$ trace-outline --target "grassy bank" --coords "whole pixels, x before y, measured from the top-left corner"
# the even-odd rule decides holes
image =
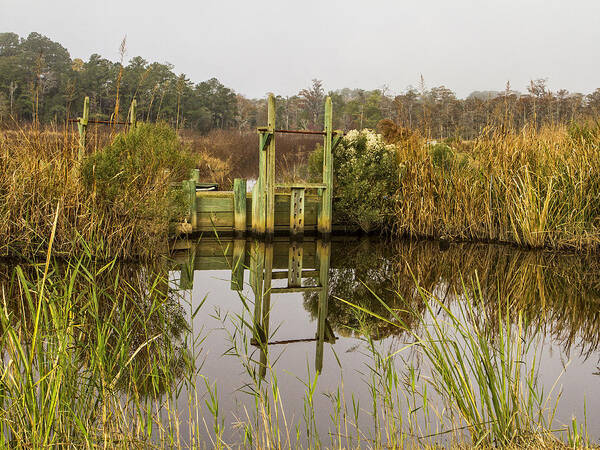
[[[87,155],[81,162],[77,160],[78,147],[76,135],[69,132],[53,130],[20,129],[11,131],[0,131],[0,256],[37,256],[45,254],[55,217],[57,221],[53,250],[55,255],[70,257],[88,251],[98,258],[130,258],[149,257],[165,251],[171,221],[182,215],[176,195],[170,187],[171,183],[188,178],[191,167],[202,167],[204,161],[201,155],[191,153],[178,139],[174,131],[164,125],[142,125],[132,132],[113,135],[89,133]]]
[[[396,204],[391,221],[395,233],[448,239],[501,241],[525,246],[594,251],[600,247],[600,127],[596,125],[583,126],[560,126],[504,132],[489,130],[473,141],[426,144],[424,139],[415,136],[395,139],[401,187],[396,196]]]

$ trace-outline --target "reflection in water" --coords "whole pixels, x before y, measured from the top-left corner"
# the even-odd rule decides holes
[[[256,330],[255,344],[267,343],[272,295],[302,292],[304,296],[304,307],[317,322],[317,367],[320,371],[323,342],[335,343],[335,334],[346,337],[367,335],[376,340],[403,333],[403,327],[398,326],[398,317],[404,327],[416,327],[425,307],[415,285],[433,293],[448,305],[460,300],[465,291],[475,297],[476,290],[484,301],[479,312],[482,327],[492,333],[497,329],[498,306],[508,301],[511,314],[522,313],[532,325],[531,332],[542,332],[548,335],[568,353],[576,346],[580,356],[586,357],[598,350],[600,339],[597,324],[600,317],[600,259],[540,251],[526,251],[503,245],[481,244],[454,244],[442,247],[436,242],[412,242],[400,241],[393,244],[367,239],[327,242],[310,240],[299,243],[279,241],[270,244],[249,240],[221,241],[205,240],[188,252],[188,258],[181,266],[183,288],[191,288],[190,279],[194,270],[214,270],[231,269],[231,289],[242,290],[245,270],[250,271],[250,284],[255,299],[254,318]],[[273,281],[287,279],[287,285],[274,287]],[[360,309],[370,311],[380,318],[364,313]],[[181,262],[184,258],[181,253],[177,259]],[[360,310],[346,303],[351,302]]]
[[[463,301],[465,293],[483,301],[474,303],[479,328],[494,337],[503,305],[515,319],[521,313],[532,337],[542,335],[561,360],[558,365],[545,352],[546,361],[560,373],[563,360],[573,358],[568,382],[576,386],[562,396],[567,402],[567,417],[583,405],[580,386],[593,386],[600,338],[597,323],[600,318],[600,259],[538,251],[525,251],[506,246],[481,244],[452,244],[443,248],[435,242],[381,242],[368,239],[310,240],[304,242],[202,239],[200,243],[178,242],[172,260],[149,265],[119,264],[102,265],[89,261],[77,270],[78,261],[53,264],[47,278],[47,297],[52,308],[69,299],[65,320],[73,336],[67,359],[73,363],[71,403],[100,404],[107,401],[100,387],[110,385],[123,403],[114,407],[124,418],[156,409],[155,424],[166,414],[173,423],[160,423],[156,428],[184,429],[178,421],[187,411],[204,421],[213,411],[206,411],[205,399],[219,392],[220,409],[233,418],[242,401],[235,394],[250,382],[239,358],[224,358],[232,344],[225,335],[240,331],[229,322],[218,319],[229,314],[242,319],[251,338],[247,359],[261,380],[271,381],[273,364],[282,368],[279,387],[291,412],[303,410],[306,382],[297,382],[310,363],[319,374],[318,394],[338,392],[342,383],[351,399],[372,395],[360,373],[373,362],[368,352],[355,352],[365,336],[383,346],[406,345],[423,322],[431,318],[416,286],[435,294],[449,310]],[[35,320],[35,296],[44,272],[40,265],[21,264],[25,286],[12,265],[0,265],[0,291],[8,316],[27,342]],[[329,405],[321,402],[314,412],[322,436],[328,435]],[[64,326],[54,324],[50,308],[42,323],[50,328],[42,332],[46,346]],[[199,430],[198,423],[189,426],[189,442],[206,442],[215,435]],[[117,433],[147,429],[147,422],[137,421]],[[99,423],[96,407],[89,409],[88,424]],[[588,403],[588,410],[600,416],[600,405]],[[205,342],[203,350],[193,346],[196,342]],[[195,404],[183,404],[192,397]],[[34,296],[28,301],[26,291]],[[344,372],[342,381],[338,365]]]
[[[190,248],[181,267],[181,281],[180,285],[182,289],[193,289],[193,272],[196,267],[208,270],[222,269],[224,264],[231,266],[231,290],[243,291],[244,271],[249,269],[249,282],[254,299],[252,344],[260,350],[259,373],[262,378],[266,374],[269,346],[309,342],[316,341],[315,356],[315,369],[320,373],[323,367],[324,343],[335,344],[336,338],[328,319],[328,309],[331,243],[319,240],[285,242],[248,241],[237,239],[232,242],[212,241],[204,241],[197,247]],[[315,315],[317,324],[315,337],[303,337],[281,340],[270,334],[271,308],[272,295],[294,294],[301,293],[313,295],[315,299]],[[285,286],[273,286],[274,280],[283,280]],[[223,258],[213,256],[219,248],[222,252]]]

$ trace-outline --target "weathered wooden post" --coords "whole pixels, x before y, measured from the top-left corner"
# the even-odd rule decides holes
[[[291,187],[290,214],[290,239],[295,240],[303,237],[304,229],[304,209],[305,188],[299,187]]]
[[[197,214],[197,205],[196,182],[194,179],[190,179],[182,181],[182,188],[185,194],[186,199],[188,206],[188,214],[193,232],[197,230],[198,217]]]
[[[323,182],[326,186],[324,190],[320,190],[321,198],[321,205],[319,209],[318,220],[318,230],[321,235],[330,235],[332,226],[332,211],[333,177],[332,139],[333,138],[332,121],[332,102],[330,97],[327,97],[325,105],[325,125],[324,149],[323,166]]]
[[[199,169],[191,169],[190,174],[190,179],[196,182],[196,184],[198,184],[200,180],[200,174]]]
[[[274,234],[275,206],[275,130],[275,117],[276,113],[275,104],[275,98],[273,94],[269,94],[268,101],[268,118],[267,131],[271,136],[267,149],[267,165],[266,172],[267,176],[266,191],[266,227],[265,231],[267,238],[271,238]]]
[[[246,208],[246,179],[235,178],[234,181],[233,193],[234,197],[234,227],[235,235],[242,238],[245,234],[247,225],[246,222],[247,213]]]
[[[83,112],[82,117],[78,118],[79,145],[78,158],[80,160],[82,159],[85,153],[86,139],[87,128],[89,117],[89,98],[87,95],[84,100]]]
[[[130,109],[129,124],[131,128],[135,128],[137,120],[136,116],[137,102],[135,98],[132,101]]]

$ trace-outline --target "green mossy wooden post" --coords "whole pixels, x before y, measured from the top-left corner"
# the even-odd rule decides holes
[[[85,154],[86,138],[87,129],[89,117],[89,98],[87,95],[84,100],[83,112],[82,117],[78,118],[78,122],[79,142],[78,158],[81,160]]]
[[[319,274],[319,284],[321,288],[319,292],[318,315],[318,325],[316,339],[317,339],[316,348],[315,365],[317,372],[321,373],[323,365],[324,342],[326,337],[326,330],[328,307],[329,274],[330,262],[331,246],[330,242],[318,240],[316,244],[316,251]]]
[[[275,129],[275,118],[276,114],[275,103],[275,98],[273,94],[269,94],[268,101],[268,118],[267,131],[271,136],[267,149],[267,164],[266,173],[267,177],[266,190],[266,226],[265,233],[267,238],[273,238],[275,228],[274,224],[275,214],[275,137],[274,133]]]
[[[325,105],[325,118],[324,123],[325,127],[323,168],[323,182],[326,186],[320,193],[322,197],[322,202],[319,210],[318,225],[318,230],[321,235],[330,235],[332,226],[332,210],[333,170],[332,147],[333,130],[332,129],[332,102],[330,97],[327,97]]]
[[[246,179],[235,178],[234,181],[233,193],[234,199],[234,227],[235,235],[242,238],[245,234],[247,225],[246,222],[247,213],[246,208]]]
[[[299,239],[303,237],[304,231],[304,213],[305,209],[304,205],[305,193],[305,188],[301,187],[294,187],[291,189],[290,210],[290,240]]]
[[[137,116],[136,118],[137,110],[137,102],[135,98],[134,98],[131,103],[129,119],[129,124],[131,128],[135,128],[135,127],[137,123]]]
[[[189,222],[192,228],[192,232],[196,231],[198,226],[197,203],[196,185],[196,181],[192,179],[182,181],[182,187],[185,194],[188,205],[188,214]]]
[[[200,180],[200,176],[199,169],[192,169],[190,172],[190,179],[196,182],[196,184],[198,184]]]

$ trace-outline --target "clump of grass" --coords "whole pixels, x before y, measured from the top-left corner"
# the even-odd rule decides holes
[[[189,168],[195,166],[197,155],[192,156],[178,140],[174,132],[162,125],[142,125],[138,128],[121,133],[104,148],[94,148],[92,135],[88,149],[89,155],[82,165],[77,157],[76,135],[50,130],[21,129],[17,131],[0,131],[0,256],[19,256],[32,257],[43,254],[48,246],[53,214],[59,201],[61,206],[53,247],[54,255],[76,256],[89,249],[97,258],[148,258],[165,250],[169,233],[169,220],[178,217],[177,199],[171,190],[170,183],[189,177]],[[100,143],[105,142],[107,136],[102,136]]]
[[[409,138],[396,140],[397,158],[404,171],[397,197],[393,226],[397,234],[460,240],[488,240],[512,243],[529,247],[542,247],[591,251],[600,247],[600,156],[596,129],[571,127],[556,125],[536,130],[532,128],[507,131],[488,129],[476,139],[468,142],[430,145],[413,134]]]

